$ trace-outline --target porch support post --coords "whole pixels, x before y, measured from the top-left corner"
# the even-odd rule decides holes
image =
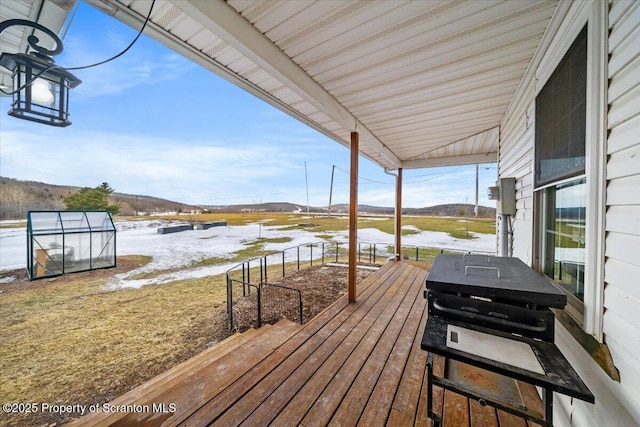
[[[395,220],[395,243],[396,261],[401,261],[401,238],[402,216],[402,175],[403,169],[398,167],[396,182],[396,197]]]
[[[356,131],[351,133],[350,156],[350,200],[349,223],[349,236],[348,289],[348,297],[350,303],[356,302],[356,278],[357,256],[357,233],[358,211],[358,167],[359,145],[359,135]]]

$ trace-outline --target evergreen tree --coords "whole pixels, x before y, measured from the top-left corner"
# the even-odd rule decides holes
[[[70,195],[64,198],[64,202],[67,210],[108,210],[113,216],[120,212],[120,203],[109,205],[108,196],[114,192],[114,189],[110,187],[108,183],[104,182],[100,186],[93,188],[84,187],[78,192]]]

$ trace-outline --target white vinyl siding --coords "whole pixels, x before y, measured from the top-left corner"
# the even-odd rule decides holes
[[[621,377],[620,386],[624,401],[635,408],[636,421],[640,424],[640,198],[640,48],[640,2],[624,0],[610,2],[609,21],[609,54],[608,73],[609,79],[608,100],[608,129],[606,177],[606,228],[604,280],[605,284],[604,305],[605,309],[603,329],[605,339]]]
[[[534,123],[535,105],[533,101],[535,89],[535,85],[532,80],[524,91],[520,102],[513,107],[512,120],[507,121],[501,129],[499,157],[499,177],[516,177],[516,213],[513,223],[513,239],[512,244],[513,256],[521,259],[526,263],[530,264],[532,260],[533,198],[533,169]]]
[[[613,0],[606,4],[608,33],[607,47],[609,55],[604,79],[608,85],[601,95],[591,93],[591,97],[603,96],[606,107],[606,140],[586,154],[592,158],[597,149],[604,150],[593,167],[602,173],[600,198],[592,197],[589,201],[593,209],[604,213],[604,225],[594,231],[596,243],[604,241],[604,251],[595,252],[593,261],[599,267],[601,278],[596,274],[593,283],[596,294],[589,303],[593,303],[592,314],[602,323],[590,325],[593,334],[608,346],[622,381],[616,382],[605,373],[560,323],[556,321],[556,343],[593,393],[597,402],[593,405],[558,394],[554,396],[554,426],[640,426],[640,42],[640,2],[632,0]],[[606,7],[600,0],[572,2],[568,10],[561,11],[556,26],[549,24],[553,32],[531,66],[535,70],[527,74],[530,78],[522,82],[500,127],[499,177],[516,177],[517,213],[514,220],[513,255],[530,264],[535,264],[534,237],[537,231],[533,216],[533,157],[536,95],[582,26],[597,17]],[[587,91],[599,89],[590,82]],[[586,131],[596,138],[592,127]],[[599,304],[597,292],[603,294]],[[592,38],[589,43],[599,42]]]

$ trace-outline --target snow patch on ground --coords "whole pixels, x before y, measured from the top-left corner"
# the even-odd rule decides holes
[[[157,220],[116,222],[117,235],[116,248],[117,255],[144,255],[152,257],[152,261],[141,268],[115,276],[109,285],[113,289],[128,287],[138,288],[145,285],[166,283],[178,280],[200,278],[223,273],[238,264],[232,261],[220,265],[190,268],[190,265],[209,258],[232,259],[238,251],[246,248],[260,237],[265,239],[290,238],[286,243],[266,243],[263,248],[268,251],[285,251],[285,262],[294,261],[297,257],[297,249],[286,249],[319,241],[314,232],[301,229],[292,230],[282,226],[272,226],[256,223],[239,226],[214,227],[207,230],[193,230],[167,234],[157,234],[157,228],[178,224]],[[419,232],[402,238],[403,245],[485,252],[495,251],[495,235],[474,234],[474,239],[457,239],[444,232],[425,232],[405,225],[404,229],[414,229]],[[25,268],[26,252],[26,228],[21,228],[0,229],[0,270]],[[394,236],[374,228],[358,229],[358,240],[364,243],[369,242],[376,243],[381,251],[386,245],[393,246]],[[318,259],[323,255],[319,245],[312,247],[300,247],[300,261],[308,261],[313,253],[313,258]],[[342,245],[348,243],[348,231],[324,233],[333,235],[333,239]],[[148,273],[160,270],[174,270],[148,279],[133,279],[143,273]],[[334,246],[327,243],[327,251]],[[282,260],[281,255],[276,255],[277,260]]]
[[[405,225],[401,227],[404,230],[410,230],[420,232],[421,230],[417,227],[413,225]]]

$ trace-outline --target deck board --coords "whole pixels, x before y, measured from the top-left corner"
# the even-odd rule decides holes
[[[526,420],[510,413],[501,410],[497,410],[497,412],[500,426],[527,427],[527,423]]]
[[[427,314],[423,292],[427,271],[414,263],[390,262],[358,285],[357,303],[349,304],[345,295],[302,327],[286,321],[230,338],[217,347],[204,352],[116,399],[111,403],[126,404],[176,403],[176,413],[152,414],[91,414],[77,420],[76,425],[140,424],[169,426],[234,425],[259,426],[322,426],[326,425],[367,426],[431,426],[426,409],[427,375],[426,364],[427,354],[419,348]],[[435,387],[434,411],[443,414],[443,425],[468,426],[528,425],[524,420],[479,404],[457,394]],[[526,399],[542,407],[534,388],[525,390]],[[436,374],[445,368],[437,356],[433,361]]]
[[[221,345],[215,346],[202,352],[190,359],[159,375],[130,391],[113,400],[110,404],[115,405],[123,405],[147,401],[158,402],[158,396],[174,384],[184,380],[185,375],[190,375],[195,371],[215,363],[220,358],[252,340],[259,332],[253,328],[242,334],[235,334],[223,341]],[[82,418],[83,423],[77,424],[80,425],[109,426],[128,415],[122,412],[117,412],[106,414],[97,412],[89,414]]]
[[[404,424],[404,419],[410,419],[412,424],[416,416],[420,401],[420,396],[423,380],[426,374],[427,353],[420,349],[420,344],[422,337],[422,330],[421,325],[426,324],[427,315],[427,311],[423,309],[419,325],[414,334],[414,338],[406,364],[404,366],[402,377],[395,391],[394,398],[388,421],[389,425]],[[371,406],[377,397],[373,396],[370,402]],[[369,413],[369,409],[365,409],[365,415]]]
[[[496,417],[496,412],[495,408],[488,406],[483,406],[477,401],[473,400],[469,400],[470,424],[471,427],[498,427],[498,423]]]
[[[358,425],[365,426],[370,426],[387,418],[397,392],[400,388],[400,384],[406,371],[412,371],[415,367],[410,363],[412,354],[416,358],[416,354],[412,351],[416,337],[422,337],[420,326],[426,322],[426,312],[422,306],[422,283],[417,279],[418,284],[417,288],[418,292],[404,324],[388,356],[374,389],[372,389]],[[413,402],[410,396],[404,396],[410,406]],[[417,407],[417,393],[414,401]],[[421,370],[424,370],[424,363]]]
[[[395,313],[396,308],[407,296],[408,285],[413,283],[414,278],[406,271],[389,289],[394,291],[393,295],[382,304],[377,304],[342,343],[334,354],[326,376],[324,370],[319,370],[315,375],[321,384],[330,378],[330,381],[322,391],[321,395],[312,401],[312,405],[307,413],[302,419],[302,424],[309,426],[326,424],[333,413],[343,404],[343,408],[347,408],[353,403],[348,399],[343,398],[349,391],[355,377],[361,370]]]
[[[385,421],[410,350],[413,337],[412,333],[419,328],[419,321],[422,315],[420,308],[422,301],[416,298],[422,298],[421,291],[424,286],[417,276],[413,279],[411,288],[398,309],[387,326],[372,352],[366,359],[357,377],[350,387],[340,407],[333,417],[331,422],[343,425],[360,418],[364,426],[372,426]],[[370,407],[371,411],[365,416],[366,420],[362,420],[362,415],[368,402],[375,398]],[[374,412],[379,411],[378,417]]]
[[[347,304],[338,312],[328,311],[326,316],[334,316],[319,329],[311,322],[300,332],[305,336],[299,346],[293,345],[284,352],[290,355],[264,381],[244,395],[238,402],[236,407],[230,409],[220,417],[210,410],[216,406],[215,402],[210,402],[204,410],[208,416],[196,415],[197,421],[194,425],[207,419],[216,421],[213,425],[227,426],[239,424],[251,415],[254,421],[260,420],[265,423],[267,418],[276,416],[271,405],[277,405],[288,402],[297,395],[302,394],[299,389],[307,384],[317,385],[309,382],[309,378],[315,373],[317,365],[324,362],[334,351],[344,336],[357,327],[365,315],[378,303],[388,290],[384,285],[389,281],[397,282],[403,270],[387,268],[378,276],[364,282],[365,290],[360,294],[357,304]]]

